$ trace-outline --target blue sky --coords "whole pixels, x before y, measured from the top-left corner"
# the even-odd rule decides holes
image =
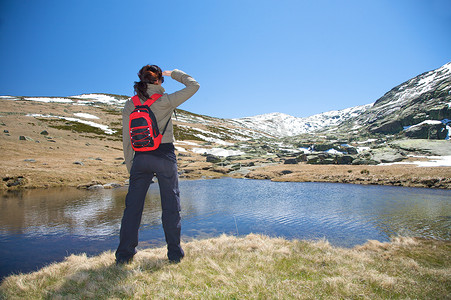
[[[186,1],[88,0],[69,1],[25,0],[0,0],[0,95],[49,96],[68,96],[86,93],[104,93],[133,95],[133,83],[137,78],[137,72],[145,64],[157,64],[163,69],[181,69],[196,78],[202,86],[199,92],[180,107],[192,112],[225,118],[241,117],[273,112],[280,112],[301,117],[373,102],[393,87],[419,74],[439,67],[451,61],[451,1],[443,0],[349,0],[333,1],[273,0]],[[172,92],[184,86],[168,79],[164,84],[167,92]]]

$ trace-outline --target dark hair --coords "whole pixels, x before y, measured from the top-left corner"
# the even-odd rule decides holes
[[[155,84],[159,79],[163,84],[164,78],[162,74],[162,70],[158,66],[154,65],[147,65],[142,67],[138,74],[140,81],[134,83],[134,88],[135,92],[138,96],[138,97],[144,101],[151,97],[147,94],[147,84]]]

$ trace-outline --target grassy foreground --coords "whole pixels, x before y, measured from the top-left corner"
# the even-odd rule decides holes
[[[226,298],[268,298],[272,299],[303,298],[330,298],[383,299],[390,298],[449,299],[451,295],[451,243],[411,238],[395,238],[389,243],[370,241],[364,245],[350,249],[333,247],[326,241],[313,242],[283,239],[251,234],[245,237],[223,236],[216,238],[189,242],[183,245],[187,255],[180,264],[168,264],[164,248],[143,250],[138,252],[132,264],[120,267],[115,266],[113,252],[106,252],[93,258],[82,255],[71,255],[63,262],[53,264],[34,273],[10,276],[3,281],[0,287],[0,297],[7,299],[82,299],[89,298],[102,299],[193,298],[197,299]]]

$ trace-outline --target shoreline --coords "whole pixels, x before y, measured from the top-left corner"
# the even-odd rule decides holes
[[[295,165],[269,164],[247,168],[227,173],[211,164],[198,162],[196,166],[186,166],[179,168],[180,180],[216,179],[224,177],[271,180],[277,182],[320,182],[371,185],[393,186],[440,189],[451,189],[451,167],[419,167],[407,164],[403,165],[382,166],[376,165],[313,165],[301,164]],[[4,170],[6,166],[0,167],[0,173],[3,179],[0,190],[4,192],[8,191],[55,188],[63,188],[67,187],[84,189],[109,188],[128,186],[128,174],[122,162],[118,160],[107,165],[101,161],[97,161],[91,158],[81,166],[72,164],[68,167],[56,170],[29,168],[24,169],[18,168],[11,168]],[[103,165],[99,168],[99,163]]]

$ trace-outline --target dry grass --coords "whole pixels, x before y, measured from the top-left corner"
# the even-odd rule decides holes
[[[187,255],[180,264],[168,264],[164,248],[143,250],[138,253],[133,263],[122,267],[115,267],[113,253],[109,252],[89,258],[84,255],[70,256],[64,262],[51,265],[35,273],[11,276],[5,279],[0,287],[0,296],[6,299],[70,299],[93,298],[97,299],[192,298],[196,299],[227,298],[281,298],[298,298],[303,299],[322,298],[335,299],[339,298],[380,299],[390,298],[441,299],[449,298],[451,294],[451,244],[444,242],[406,238],[396,238],[390,244],[371,241],[364,245],[350,249],[333,247],[326,241],[309,242],[305,241],[291,241],[252,234],[241,238],[230,236],[195,241],[184,244]]]

